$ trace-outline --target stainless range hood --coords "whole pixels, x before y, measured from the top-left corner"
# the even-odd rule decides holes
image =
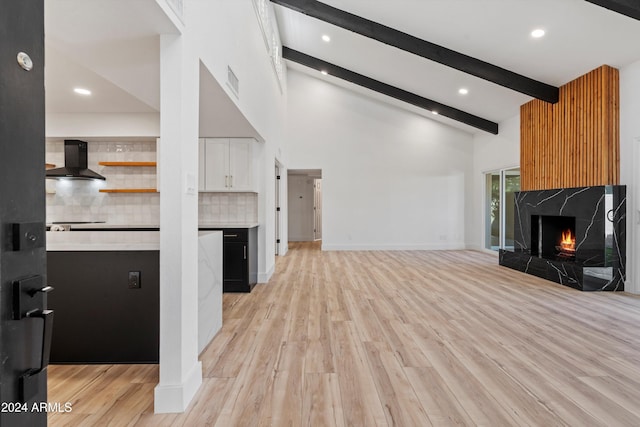
[[[87,168],[87,142],[79,140],[65,140],[65,167],[50,169],[46,171],[46,178],[59,179],[59,178],[80,179],[96,179],[105,180],[105,177]]]

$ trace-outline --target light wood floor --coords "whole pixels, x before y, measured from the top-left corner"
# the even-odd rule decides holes
[[[278,259],[276,272],[268,285],[258,285],[251,294],[224,294],[224,327],[203,354],[204,383],[187,413],[179,415],[154,415],[152,398],[158,375],[156,365],[50,366],[49,402],[73,402],[72,413],[49,415],[51,426],[267,426],[440,426],[463,425],[502,426],[640,426],[640,298],[625,293],[583,293],[498,266],[494,256],[470,251],[321,252],[316,244],[294,244],[287,255]]]

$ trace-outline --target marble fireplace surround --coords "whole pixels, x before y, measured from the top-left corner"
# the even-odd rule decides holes
[[[560,284],[584,291],[624,291],[626,256],[626,186],[593,186],[587,187],[515,192],[515,209],[514,250],[500,250],[499,264],[504,266],[556,282]],[[532,218],[534,222],[540,216],[560,216],[575,217],[576,250],[575,260],[547,259],[532,254],[532,244],[537,246],[539,242],[532,242]],[[538,251],[534,247],[533,254]]]

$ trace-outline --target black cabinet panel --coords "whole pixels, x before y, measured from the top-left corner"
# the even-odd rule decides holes
[[[126,251],[122,252],[104,251],[72,251],[68,252],[48,252],[48,281],[56,290],[49,294],[49,308],[56,310],[50,359],[52,363],[157,363],[159,356],[159,251]],[[139,288],[133,289],[129,287],[129,272],[139,272]]]
[[[224,286],[232,285],[235,287],[241,287],[247,285],[248,274],[246,254],[247,244],[243,242],[228,242],[224,242],[223,268]]]
[[[210,228],[200,228],[200,230],[214,230],[223,232],[223,292],[250,292],[257,282],[257,268],[258,264],[257,241],[257,227],[251,228],[230,229]]]

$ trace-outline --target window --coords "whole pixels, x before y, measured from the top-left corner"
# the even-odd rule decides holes
[[[486,173],[485,220],[485,248],[492,250],[505,249],[514,249],[514,193],[520,190],[520,168],[510,168]]]

